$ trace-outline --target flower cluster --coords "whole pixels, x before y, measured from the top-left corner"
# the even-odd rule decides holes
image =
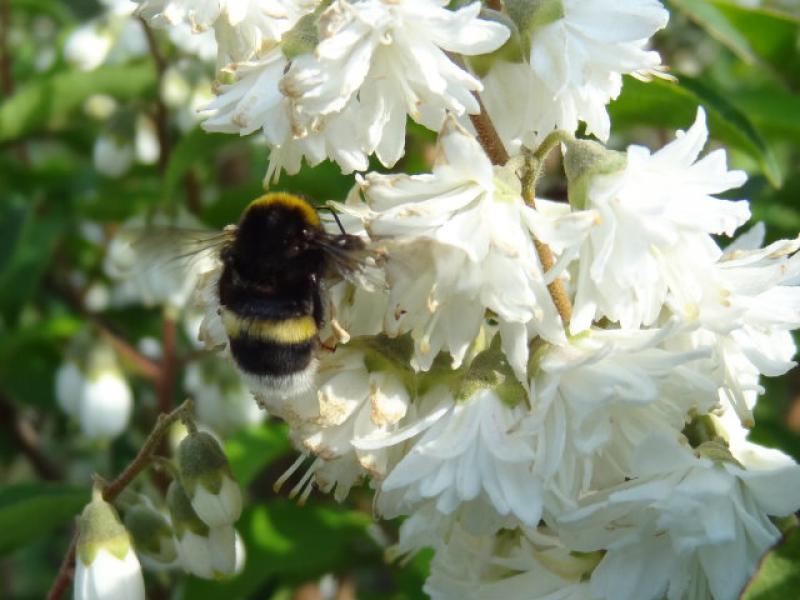
[[[144,586],[139,557],[153,569],[179,568],[198,577],[209,579],[218,579],[230,576],[243,568],[243,547],[232,525],[241,515],[242,503],[241,492],[233,478],[226,458],[217,441],[209,434],[196,431],[193,422],[187,421],[190,431],[177,447],[176,466],[163,459],[175,476],[166,494],[168,512],[160,510],[146,496],[130,493],[126,500],[118,502],[124,512],[124,519],[120,519],[117,508],[104,498],[105,491],[99,486],[94,489],[93,498],[81,514],[75,561],[75,598],[81,600],[98,600],[106,598],[145,599]]]
[[[245,379],[259,404],[286,421],[301,456],[279,481],[282,485],[305,465],[290,494],[304,501],[315,486],[342,499],[361,481],[373,487],[379,517],[405,516],[395,556],[433,547],[437,552],[425,590],[434,598],[591,598],[596,599],[735,598],[763,554],[782,535],[775,521],[800,508],[800,468],[789,457],[748,441],[762,376],[778,376],[793,366],[792,330],[800,327],[800,240],[784,240],[765,245],[759,226],[730,241],[751,216],[747,201],[720,198],[745,183],[744,172],[729,169],[724,149],[701,155],[708,140],[705,113],[699,108],[694,124],[656,152],[635,145],[620,153],[574,135],[580,121],[601,141],[610,133],[606,104],[620,93],[623,73],[647,78],[662,71],[658,54],[645,48],[650,36],[665,25],[668,15],[658,0],[509,2],[501,15],[472,4],[452,10],[437,0],[337,0],[317,6],[276,2],[280,22],[242,16],[269,3],[196,3],[144,0],[139,11],[157,23],[185,22],[251,46],[228,51],[206,129],[243,134],[262,131],[271,147],[269,175],[331,158],[347,172],[366,170],[370,154],[389,167],[403,155],[406,118],[439,132],[430,174],[360,174],[346,202],[334,204],[352,233],[362,234],[374,256],[367,269],[378,284],[345,280],[330,284],[312,385],[298,391],[276,390],[254,376]],[[220,308],[219,267],[204,274],[198,296],[203,315],[199,338],[223,352],[229,346]],[[560,148],[569,202],[535,198],[537,179],[553,149]],[[486,130],[493,129],[504,148],[493,147]]]

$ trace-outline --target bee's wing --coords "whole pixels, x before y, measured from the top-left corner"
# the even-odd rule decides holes
[[[220,250],[232,239],[233,232],[227,229],[223,231],[181,228],[170,226],[146,226],[121,229],[114,241],[116,248],[112,248],[109,254],[111,273],[122,277],[135,271],[150,272],[157,271],[166,276],[181,277],[197,268],[201,268],[207,264],[210,268],[218,258]]]
[[[381,289],[386,287],[385,281],[381,275],[379,267],[381,259],[380,253],[370,246],[360,236],[349,234],[333,234],[326,232],[320,232],[312,242],[327,255],[334,267],[335,274],[360,285],[369,288]]]

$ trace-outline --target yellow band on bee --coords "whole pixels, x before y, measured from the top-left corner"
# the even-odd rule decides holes
[[[252,201],[248,207],[248,209],[255,207],[262,207],[276,204],[299,210],[302,214],[307,223],[316,226],[320,226],[320,219],[318,214],[314,207],[302,198],[291,194],[280,192],[276,192],[266,194]]]
[[[289,344],[306,342],[317,335],[317,327],[313,317],[309,315],[278,320],[259,319],[255,318],[244,319],[227,310],[223,310],[222,319],[226,334],[231,338],[245,336],[262,340]]]

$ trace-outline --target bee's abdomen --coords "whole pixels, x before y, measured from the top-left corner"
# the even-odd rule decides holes
[[[241,369],[254,375],[275,376],[291,375],[307,368],[312,360],[318,330],[314,317],[310,315],[304,315],[279,319],[268,319],[253,317],[243,318],[228,310],[223,309],[222,318],[225,329],[230,341],[231,353]]]
[[[244,337],[230,337],[230,344],[231,352],[238,366],[247,373],[259,376],[276,377],[289,376],[303,371],[308,368],[312,361],[315,340],[311,339],[304,343],[284,344],[255,339]]]

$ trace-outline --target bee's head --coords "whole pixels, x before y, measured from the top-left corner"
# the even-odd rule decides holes
[[[300,198],[289,194],[279,193],[271,193],[253,201],[246,209],[239,223],[232,248],[231,255],[241,275],[256,279],[264,272],[273,272],[277,268],[291,268],[303,272],[316,272],[323,259],[320,250],[309,243],[320,229],[320,220],[315,210],[306,202]]]

